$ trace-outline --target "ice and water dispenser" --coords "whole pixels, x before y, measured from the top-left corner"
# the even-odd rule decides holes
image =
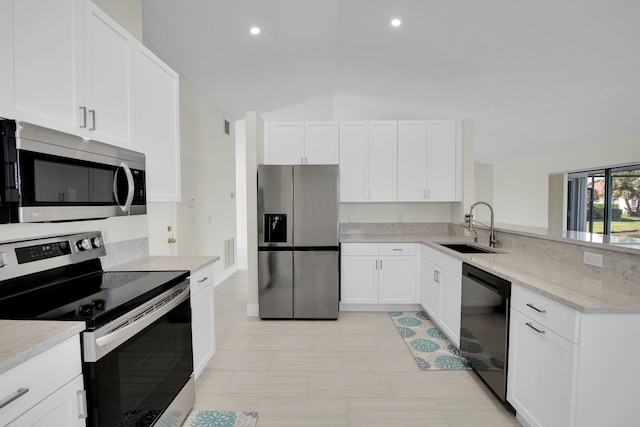
[[[264,214],[264,243],[283,243],[287,242],[287,214]]]

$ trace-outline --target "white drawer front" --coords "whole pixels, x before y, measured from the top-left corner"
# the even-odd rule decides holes
[[[396,255],[416,255],[416,243],[379,243],[379,255],[391,256]]]
[[[81,355],[79,334],[34,357],[6,372],[0,376],[0,401],[3,401],[11,396],[15,396],[18,390],[28,390],[0,410],[0,425],[5,425],[24,413],[77,376],[81,374]]]
[[[190,279],[191,293],[192,295],[198,293],[200,290],[213,283],[213,264],[209,264],[197,270],[191,272]]]
[[[579,343],[579,312],[547,298],[530,290],[512,283],[511,300],[511,306],[540,324],[552,330],[566,339],[574,343]]]
[[[341,246],[341,255],[371,255],[378,256],[378,243],[343,243]]]
[[[421,247],[421,256],[437,266],[440,269],[446,270],[453,275],[457,277],[462,277],[462,261],[447,254],[441,252],[426,245],[422,244]]]

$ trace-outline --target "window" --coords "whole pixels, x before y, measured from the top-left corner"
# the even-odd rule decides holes
[[[640,212],[638,204],[640,197],[640,165],[627,166],[572,173],[568,175],[567,230],[609,235],[614,235],[640,238]]]

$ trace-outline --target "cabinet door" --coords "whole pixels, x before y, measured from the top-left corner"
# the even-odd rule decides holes
[[[578,352],[577,345],[570,342],[516,310],[511,308],[509,340],[509,357],[507,399],[516,410],[531,426],[560,427],[575,425],[575,419],[572,415],[574,408],[572,402],[572,385]]]
[[[338,164],[338,128],[336,122],[305,122],[304,145],[304,164]]]
[[[84,392],[84,384],[82,375],[78,375],[73,380],[62,387],[8,425],[7,427],[18,427],[22,426],[41,427],[59,426],[72,427],[82,427],[86,426],[86,402]]]
[[[412,304],[417,302],[415,297],[416,281],[415,277],[416,263],[415,256],[387,256],[379,258],[379,303],[405,303]]]
[[[85,103],[87,107],[87,125],[89,132],[88,136],[92,139],[133,150],[134,127],[133,95],[134,67],[134,38],[105,13],[90,1],[85,1],[84,40]]]
[[[426,184],[427,134],[427,121],[398,121],[398,128],[398,202],[407,202],[426,201]]]
[[[268,164],[281,164],[285,165],[294,164],[302,164],[304,159],[303,149],[304,149],[304,122],[274,122],[269,125]]]
[[[80,102],[83,96],[83,51],[83,2],[79,0],[62,0],[53,2],[37,0],[15,0],[7,2],[7,8],[13,2],[13,68],[10,72],[14,78],[1,84],[13,85],[13,112],[8,117],[26,121],[46,127],[72,134],[81,135],[80,122]],[[3,55],[5,62],[12,57]],[[9,20],[11,15],[5,16],[5,20]]]
[[[437,270],[435,266],[425,258],[421,256],[421,304],[431,319],[438,323],[441,311],[440,308],[440,284],[438,281],[436,272]]]
[[[194,363],[194,376],[196,380],[207,367],[208,363],[215,351],[215,320],[214,297],[214,285],[211,283],[196,294],[191,296],[192,322],[193,355]]]
[[[146,154],[146,168],[147,202],[179,202],[181,198],[180,175],[179,97],[179,81],[178,74],[140,43],[136,42],[135,59],[136,150]]]
[[[456,123],[454,120],[443,120],[441,121],[428,121],[428,141],[427,164],[427,199],[430,201],[456,201],[457,156]]]
[[[341,301],[344,303],[353,303],[378,304],[378,260],[377,256],[342,256],[341,261]]]
[[[447,335],[454,345],[459,348],[460,344],[461,312],[461,276],[455,276],[442,269],[439,270],[441,304],[440,321],[440,326],[443,331]]]
[[[397,201],[397,121],[380,121],[378,122],[369,122],[369,141],[368,170],[369,180],[368,201],[377,202],[393,202]]]
[[[339,129],[339,150],[340,154],[339,158],[340,172],[340,202],[363,202],[367,201],[368,183],[368,174],[367,170],[368,158],[368,129],[367,122],[340,122]]]

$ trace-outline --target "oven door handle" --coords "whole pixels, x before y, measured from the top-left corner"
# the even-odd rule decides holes
[[[190,294],[188,286],[179,296],[178,296],[165,304],[154,309],[153,311],[141,316],[134,315],[135,320],[127,325],[119,328],[111,332],[106,335],[92,340],[95,344],[94,349],[88,353],[89,348],[85,348],[85,353],[88,357],[89,361],[96,361],[124,342],[156,321],[189,298]],[[142,313],[151,309],[151,304],[138,312]],[[153,305],[158,305],[158,301]]]

